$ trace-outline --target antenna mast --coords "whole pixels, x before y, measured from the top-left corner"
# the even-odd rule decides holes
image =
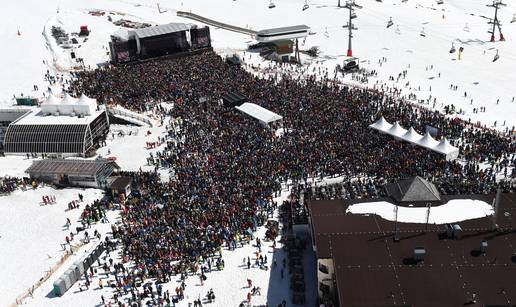
[[[431,204],[429,203],[427,203],[427,207],[426,222],[425,231],[428,231],[429,218],[430,214]]]
[[[394,241],[396,241],[396,242],[400,240],[399,236],[398,221],[398,208],[399,210],[397,203],[394,208],[395,218],[395,227],[394,232],[395,230],[394,237]]]
[[[495,32],[497,27],[500,35],[500,41],[505,41],[505,39],[502,33],[501,28],[501,24],[498,18],[498,9],[507,5],[501,1],[503,0],[493,0],[493,3],[489,5],[485,5],[488,7],[492,7],[496,9],[495,10],[494,18],[489,21],[488,24],[492,25],[492,30],[491,30],[487,32],[491,34],[491,38],[490,41],[493,42],[495,41]]]

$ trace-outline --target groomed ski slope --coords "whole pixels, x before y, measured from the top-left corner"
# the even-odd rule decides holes
[[[356,11],[358,17],[353,21],[359,29],[354,33],[353,52],[360,59],[362,67],[377,71],[378,78],[369,78],[368,86],[386,84],[403,90],[403,94],[415,93],[419,99],[437,99],[436,108],[441,109],[450,103],[465,111],[464,118],[491,126],[497,121],[497,128],[503,130],[516,125],[516,102],[511,102],[514,95],[516,56],[515,46],[516,24],[510,22],[516,10],[516,3],[511,2],[498,13],[506,41],[490,43],[486,16],[492,17],[494,10],[485,6],[490,1],[447,0],[442,6],[431,0],[410,0],[404,3],[400,0],[379,2],[366,0],[356,2],[364,7]],[[303,0],[277,0],[275,9],[268,9],[268,1],[238,0],[222,0],[212,1],[194,0],[184,1],[176,0],[160,1],[160,7],[163,13],[159,13],[155,1],[132,0],[80,1],[62,0],[32,1],[6,1],[0,15],[3,25],[0,31],[0,38],[4,43],[0,65],[3,69],[0,79],[0,102],[9,105],[14,94],[41,96],[47,88],[43,76],[46,70],[66,72],[78,65],[69,59],[69,52],[57,47],[48,32],[52,25],[59,25],[69,32],[78,32],[80,25],[88,25],[91,31],[89,39],[76,50],[77,57],[84,57],[86,66],[93,67],[107,60],[107,44],[110,34],[119,28],[107,20],[108,14],[114,20],[121,18],[155,24],[192,21],[175,16],[177,10],[188,11],[223,22],[256,30],[273,27],[301,24],[308,24],[315,33],[301,43],[301,49],[318,45],[322,53],[316,61],[332,75],[335,65],[341,62],[347,50],[347,31],[342,27],[348,20],[348,10],[336,7],[337,0],[324,0],[308,1],[310,8],[302,12]],[[243,51],[252,40],[250,36],[212,28],[213,46],[220,52]],[[448,53],[453,41],[456,48],[465,47],[462,60],[457,60],[457,54]],[[403,70],[407,70],[407,80],[389,81],[390,76],[397,77]],[[101,10],[107,13],[103,16],[93,16],[87,13],[92,10]],[[486,106],[486,112],[473,114],[472,109]],[[492,62],[497,48],[500,56],[498,61]],[[391,16],[395,26],[385,28]],[[39,85],[39,91],[33,91],[33,84]],[[457,91],[450,90],[450,85],[457,85]],[[420,36],[423,26],[426,37]],[[383,58],[387,60],[380,65],[378,61]],[[59,91],[60,86],[55,86],[54,91]]]

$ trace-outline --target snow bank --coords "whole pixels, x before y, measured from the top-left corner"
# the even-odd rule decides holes
[[[466,220],[474,219],[492,215],[494,211],[491,205],[483,201],[467,199],[452,200],[440,206],[432,207],[430,211],[429,223],[434,224],[441,224],[458,222]],[[346,212],[354,214],[376,214],[389,221],[395,221],[395,205],[387,202],[367,202],[353,205],[348,208]],[[426,223],[427,208],[423,207],[404,207],[398,206],[398,222],[409,223]]]

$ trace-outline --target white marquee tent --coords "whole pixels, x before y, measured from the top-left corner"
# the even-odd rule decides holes
[[[449,143],[449,141],[445,138],[440,141],[435,140],[428,132],[423,136],[418,133],[411,127],[407,130],[405,129],[397,122],[393,125],[387,122],[383,116],[379,120],[369,125],[369,127],[376,130],[390,135],[397,139],[403,140],[415,145],[423,147],[446,156],[446,160],[453,160],[457,158],[459,154],[459,149]]]
[[[386,133],[392,126],[392,124],[388,123],[383,116],[375,123],[369,125],[369,127],[379,131],[383,133]]]
[[[41,105],[42,112],[46,115],[55,114],[57,111],[58,113],[58,106],[60,102],[54,95],[50,94],[49,95],[46,101],[44,101]]]
[[[402,127],[401,126],[399,123],[400,122],[396,122],[390,129],[386,131],[386,133],[396,138],[397,139],[402,139],[403,135],[408,131]]]
[[[64,96],[64,98],[58,106],[58,110],[61,115],[71,115],[74,111],[74,105],[77,103],[78,99],[71,97],[67,92]]]
[[[432,149],[438,145],[440,143],[434,139],[430,134],[429,132],[426,132],[424,136],[417,142],[417,144],[428,149]]]
[[[46,101],[41,104],[41,108],[44,115],[78,115],[85,116],[90,115],[96,110],[97,104],[96,100],[88,97],[82,93],[80,99],[74,98],[69,95],[70,94],[65,94],[64,98],[60,100],[51,94],[50,94]]]
[[[423,136],[416,132],[413,128],[414,127],[410,127],[406,133],[402,136],[402,139],[409,142],[413,144],[417,144],[417,143]]]
[[[438,145],[433,148],[433,150],[442,154],[446,156],[446,160],[453,160],[457,158],[459,154],[459,149],[456,147],[452,146],[446,138],[445,138],[440,141]]]
[[[88,97],[84,94],[83,93],[77,102],[74,106],[74,112],[78,115],[91,115],[92,112],[96,109],[97,105],[96,100]]]

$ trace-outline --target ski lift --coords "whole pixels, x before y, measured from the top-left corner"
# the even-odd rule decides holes
[[[327,37],[329,37],[329,33],[326,27],[325,29],[324,36]]]
[[[426,34],[423,26],[421,33],[420,31],[420,36],[425,37],[426,37]]]
[[[387,28],[391,27],[392,25],[393,27],[393,21],[391,16],[390,19],[387,24]]]
[[[271,9],[276,7],[273,1],[274,0],[271,0],[269,5],[268,8]]]
[[[437,4],[440,5],[444,4],[444,1],[442,0],[437,0]]]
[[[464,29],[463,27],[463,31],[468,32],[470,31],[468,24],[469,23],[466,23]]]
[[[307,0],[305,0],[305,4],[303,6],[302,10],[304,11],[308,9],[309,7],[308,2],[307,4]]]
[[[400,28],[399,30],[399,25],[397,25],[395,32],[396,34],[400,35],[401,33]]]
[[[497,48],[496,53],[492,61],[493,62],[497,61],[499,58],[498,50]]]
[[[353,11],[351,14],[351,19],[355,19],[357,16],[355,12]]]
[[[513,19],[512,17],[511,23],[512,23],[516,22],[516,14],[513,14]]]
[[[452,54],[456,52],[456,49],[453,42],[452,41],[452,45],[450,50],[449,53]]]

